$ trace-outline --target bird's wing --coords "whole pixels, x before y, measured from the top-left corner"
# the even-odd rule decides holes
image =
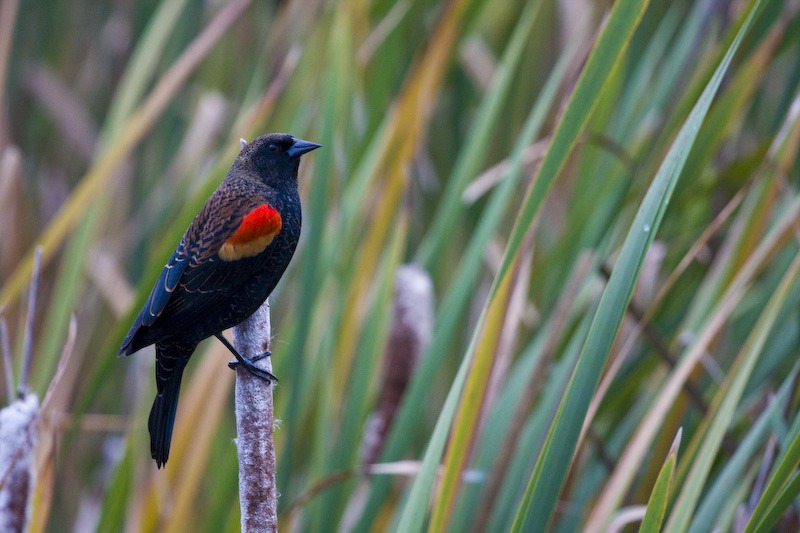
[[[239,286],[249,274],[248,263],[241,260],[259,255],[267,249],[276,235],[280,232],[282,221],[279,212],[264,201],[250,200],[246,202],[220,202],[216,210],[218,215],[206,221],[202,211],[184,238],[190,243],[188,248],[189,261],[178,283],[182,294],[226,292]]]
[[[181,278],[189,263],[189,257],[186,251],[185,236],[180,242],[175,251],[165,266],[149,295],[147,300],[134,322],[126,336],[119,351],[119,355],[128,355],[147,345],[134,342],[137,333],[143,327],[149,327],[158,319],[178,285]]]
[[[145,304],[123,343],[120,354],[128,354],[170,335],[175,330],[193,323],[222,303],[239,289],[258,265],[244,260],[269,251],[273,239],[280,232],[282,221],[277,210],[264,201],[214,195],[207,203],[192,223],[161,274]],[[136,335],[142,328],[147,329],[134,341]]]
[[[213,232],[201,231],[206,240],[196,239],[186,267],[178,283],[178,290],[169,298],[163,313],[169,320],[171,327],[180,327],[192,324],[236,293],[241,286],[264,262],[250,262],[245,259],[270,252],[273,239],[280,232],[282,221],[279,212],[267,203],[263,202],[237,209],[237,213],[222,224],[226,229]]]
[[[161,314],[178,285],[184,272],[190,264],[190,259],[186,251],[186,245],[184,240],[182,239],[172,256],[165,266],[151,292],[146,303],[140,313],[141,319],[141,324],[145,326],[151,326]]]

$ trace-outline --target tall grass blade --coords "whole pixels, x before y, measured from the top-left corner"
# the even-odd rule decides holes
[[[646,254],[659,227],[673,190],[708,109],[737,48],[750,26],[759,6],[759,1],[753,9],[673,143],[645,196],[629,231],[602,298],[583,350],[535,468],[513,527],[514,532],[544,530],[549,523],[571,462],[584,419],[618,328],[629,302]]]
[[[682,431],[679,431],[669,452],[667,459],[662,467],[652,491],[647,504],[647,509],[640,528],[640,533],[660,533],[662,530],[662,524],[665,515],[677,460],[677,454],[680,443]]]
[[[800,268],[800,255],[797,255],[785,274],[779,286],[773,294],[741,351],[707,416],[711,420],[711,424],[690,472],[674,505],[665,531],[670,532],[685,531],[688,527],[693,512],[725,433],[728,428],[745,387],[770,333],[792,287],[796,282]]]

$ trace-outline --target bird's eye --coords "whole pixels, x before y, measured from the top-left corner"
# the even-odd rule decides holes
[[[277,145],[273,144],[271,144],[268,146],[268,150],[273,153],[277,151],[278,149]]]

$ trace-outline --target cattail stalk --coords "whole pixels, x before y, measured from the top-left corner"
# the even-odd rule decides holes
[[[28,393],[0,411],[0,475],[0,531],[13,533],[26,531],[30,520],[31,508],[31,498],[35,477],[34,473],[35,451],[37,436],[37,419],[39,411],[39,402],[36,394]]]
[[[241,529],[242,533],[257,532],[277,532],[277,494],[275,477],[276,469],[276,460],[273,437],[274,425],[272,385],[264,380],[251,374],[244,368],[238,367],[236,371],[235,404],[239,466],[239,492],[241,515]],[[251,359],[269,351],[271,334],[269,304],[268,299],[253,315],[233,329],[233,344],[243,357]],[[265,357],[254,364],[268,372],[272,370],[270,357]]]
[[[379,400],[376,409],[369,419],[364,437],[362,453],[362,462],[365,466],[370,465],[377,461],[401,400],[416,368],[419,360],[430,342],[433,326],[434,300],[433,286],[429,275],[418,265],[406,264],[400,266],[396,273],[393,311],[391,327],[384,357]]]

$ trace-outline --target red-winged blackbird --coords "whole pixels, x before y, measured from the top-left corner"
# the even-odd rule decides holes
[[[199,342],[214,334],[232,351],[239,363],[253,373],[267,379],[275,378],[240,356],[220,333],[238,324],[255,312],[269,296],[284,272],[294,253],[301,230],[301,211],[297,180],[300,156],[321,146],[286,134],[270,134],[258,138],[243,147],[224,180],[193,220],[161,274],[123,342],[118,355],[128,355],[152,344],[156,346],[156,380],[158,392],[151,411],[148,424],[151,440],[151,453],[159,468],[167,461],[183,370]]]

